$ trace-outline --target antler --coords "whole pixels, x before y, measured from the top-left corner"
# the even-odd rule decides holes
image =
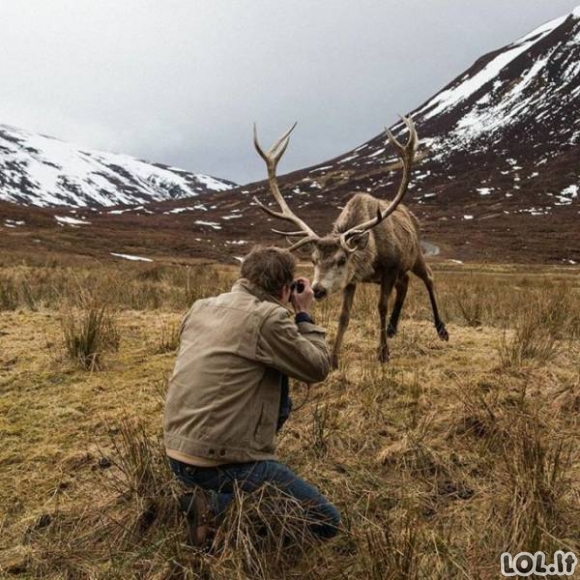
[[[395,148],[402,162],[403,170],[403,176],[397,194],[387,208],[381,212],[379,209],[375,218],[362,223],[341,234],[340,239],[341,246],[347,251],[351,253],[357,250],[348,243],[350,239],[359,237],[369,234],[371,229],[376,226],[392,213],[393,213],[405,194],[410,180],[411,169],[418,143],[418,138],[414,123],[409,117],[401,117],[409,132],[409,138],[406,144],[402,145],[394,136],[389,129],[385,129],[389,141]]]
[[[302,239],[292,245],[288,249],[292,251],[308,243],[319,239],[318,235],[303,221],[292,212],[282,196],[277,183],[276,171],[277,165],[286,150],[289,143],[289,138],[297,123],[293,123],[295,124],[277,140],[267,153],[261,148],[258,141],[256,124],[254,124],[254,145],[259,155],[265,160],[267,168],[270,190],[275,200],[282,211],[278,212],[274,211],[260,202],[256,197],[253,198],[260,208],[273,217],[289,221],[298,226],[299,230],[288,232],[273,229],[274,232],[288,237],[302,236]]]

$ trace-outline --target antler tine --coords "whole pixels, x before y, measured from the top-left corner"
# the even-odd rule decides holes
[[[307,236],[296,242],[294,244],[287,248],[288,251],[293,251],[309,243],[317,241],[320,237],[316,235],[312,236]]]
[[[302,231],[285,231],[279,230],[272,228],[271,231],[275,233],[289,237],[304,236],[304,232]]]
[[[290,135],[298,123],[294,123],[291,128],[282,135],[266,153],[259,144],[256,125],[254,122],[254,145],[258,153],[266,163],[268,174],[268,179],[270,190],[281,211],[279,212],[273,210],[264,205],[254,196],[254,200],[260,208],[270,215],[277,218],[289,221],[300,228],[300,232],[292,233],[292,235],[296,235],[300,234],[307,237],[309,242],[318,238],[317,234],[303,221],[293,213],[282,196],[277,181],[276,168],[279,161],[288,147]],[[301,245],[295,244],[288,249],[295,249]],[[286,233],[276,232],[286,236]]]
[[[418,140],[418,138],[414,124],[409,118],[402,116],[400,117],[406,126],[409,132],[409,138],[406,144],[402,145],[399,141],[388,128],[385,128],[386,133],[390,142],[401,155],[410,153],[409,146],[412,145],[411,149],[413,153],[416,151]]]
[[[274,169],[275,169],[279,160],[280,160],[289,144],[289,139],[290,135],[298,123],[296,121],[272,146],[266,154],[259,143],[257,133],[257,126],[254,122],[254,145],[257,151],[267,164],[269,169],[272,163]]]
[[[287,219],[287,217],[284,213],[277,212],[266,206],[255,196],[254,195],[253,199],[260,208],[261,209],[270,215],[277,218],[282,219]]]
[[[406,193],[410,178],[411,168],[417,147],[418,137],[413,121],[407,117],[401,117],[409,132],[409,137],[406,144],[402,145],[394,136],[390,130],[386,129],[387,136],[401,158],[403,169],[403,176],[397,193],[395,197],[386,209],[382,211],[378,208],[376,217],[356,226],[341,234],[341,244],[351,250],[353,247],[348,245],[348,240],[353,237],[358,237],[368,232],[392,213],[393,213]]]
[[[276,141],[270,150],[269,153],[274,155],[276,162],[282,157],[286,150],[289,144],[290,135],[297,125],[296,121],[289,130]]]

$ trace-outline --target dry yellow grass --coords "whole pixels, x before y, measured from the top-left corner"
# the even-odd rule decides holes
[[[580,287],[577,271],[520,271],[515,268],[437,268],[438,290],[451,341],[440,343],[430,321],[426,293],[414,282],[397,336],[390,341],[392,362],[381,366],[375,359],[377,333],[375,288],[362,288],[356,299],[339,369],[310,391],[297,383],[291,388],[297,409],[280,437],[280,457],[318,486],[341,508],[345,532],[327,545],[295,551],[255,550],[241,518],[264,510],[243,498],[216,555],[199,554],[185,546],[185,532],[171,495],[177,492],[164,464],[160,443],[163,396],[175,357],[171,335],[190,299],[227,287],[235,271],[175,268],[79,266],[68,268],[58,265],[52,268],[18,266],[1,269],[0,329],[0,576],[11,578],[329,578],[498,578],[501,552],[573,550],[580,555],[580,342]],[[63,347],[62,314],[76,307],[79,287],[112,308],[120,339],[119,350],[103,353],[103,370],[88,372],[67,356]],[[338,299],[317,307],[315,317],[335,333]],[[46,285],[61,279],[57,290]],[[522,343],[538,346],[523,350]]]

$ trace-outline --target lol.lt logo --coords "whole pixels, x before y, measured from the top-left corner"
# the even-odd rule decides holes
[[[553,563],[547,563],[545,554],[542,552],[537,552],[533,554],[526,552],[518,553],[514,558],[509,552],[504,552],[501,556],[501,571],[503,576],[529,576],[533,574],[542,576],[551,575],[558,575],[571,576],[574,572],[576,566],[578,562],[576,555],[572,552],[564,552],[560,550],[554,553]]]

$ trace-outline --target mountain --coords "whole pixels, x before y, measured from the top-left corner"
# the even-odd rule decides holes
[[[441,260],[535,263],[562,265],[580,264],[580,113],[580,7],[573,12],[544,24],[512,43],[481,57],[467,70],[411,113],[418,129],[421,154],[415,164],[405,202],[420,219],[424,244]],[[129,207],[74,209],[68,212],[40,208],[34,212],[11,204],[0,204],[1,243],[22,249],[29,227],[33,237],[30,247],[38,250],[40,243],[53,252],[59,249],[102,256],[103,252],[153,258],[160,256],[190,257],[226,261],[241,256],[252,242],[285,243],[270,230],[285,226],[259,210],[252,198],[256,194],[264,203],[272,203],[266,181],[204,194],[203,199],[159,201]],[[279,177],[280,188],[290,207],[320,235],[327,233],[344,205],[355,191],[368,192],[380,198],[393,199],[401,174],[392,168],[395,156],[383,133],[331,160]],[[391,128],[404,141],[401,123]]]
[[[426,237],[441,248],[446,255],[469,259],[510,259],[564,263],[580,263],[579,193],[580,185],[580,10],[579,6],[571,13],[546,23],[512,43],[481,57],[467,70],[410,114],[416,124],[424,160],[416,163],[405,202],[421,220]],[[388,165],[396,159],[383,133],[338,157],[279,178],[286,199],[293,209],[320,233],[325,233],[352,192],[365,191],[386,199],[394,197],[400,173],[388,171]],[[256,194],[263,200],[268,200],[267,185],[263,182],[228,192],[225,197],[233,197],[240,191],[250,197]],[[401,132],[403,124],[398,122],[391,130],[402,140],[407,139]]]
[[[580,6],[569,15],[558,18],[539,27],[510,45],[483,56],[475,64],[411,114],[418,128],[428,158],[415,173],[413,198],[419,203],[427,195],[435,194],[445,204],[444,196],[471,195],[474,200],[484,197],[498,202],[515,197],[525,205],[529,199],[529,212],[533,213],[534,202],[540,203],[545,213],[553,206],[570,205],[578,198],[580,129]],[[384,137],[380,136],[333,161],[336,166],[363,169],[380,165],[380,153],[384,148]],[[444,178],[461,183],[446,184]]]
[[[31,133],[5,125],[0,125],[0,199],[24,205],[89,207],[147,203],[153,201],[191,197],[202,193],[222,191],[235,187],[234,183],[156,163],[150,163],[125,155],[95,151],[78,147],[53,138]]]
[[[547,260],[580,262],[579,193],[580,183],[580,10],[579,6],[572,13],[544,24],[518,40],[479,59],[466,71],[411,113],[418,130],[425,159],[415,167],[409,192],[405,201],[423,221],[430,236],[439,236],[453,243],[456,250],[471,243],[470,236],[489,236],[489,249],[523,251],[541,251]],[[348,188],[370,192],[378,196],[393,197],[389,186],[399,178],[380,170],[388,161],[384,135],[380,135],[341,156],[289,178],[285,183],[299,196],[313,187],[324,184],[324,200],[329,193],[338,202]],[[392,127],[395,133],[403,127],[400,123]]]

